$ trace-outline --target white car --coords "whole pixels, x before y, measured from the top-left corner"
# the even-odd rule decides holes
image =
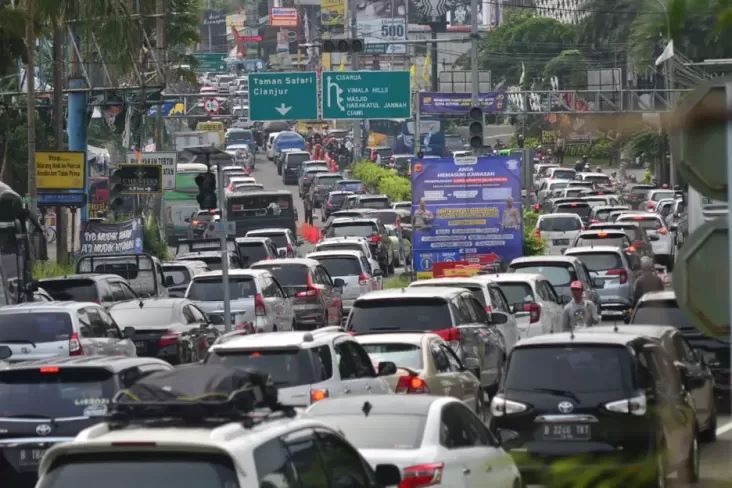
[[[652,212],[655,211],[656,206],[659,201],[666,199],[675,199],[676,193],[674,190],[668,189],[653,189],[648,191],[646,195],[645,201],[639,206],[639,210]]]
[[[572,168],[557,166],[558,167],[549,168],[547,171],[547,178],[550,180],[558,179],[569,180],[574,180],[576,176],[577,172]]]
[[[566,180],[554,179],[555,180],[544,179],[538,188],[537,193],[537,201],[542,202],[551,196],[551,193],[556,190],[564,189],[570,184],[570,180]]]
[[[496,275],[492,275],[492,279],[501,289],[515,312],[520,339],[561,331],[564,305],[552,286],[543,275],[531,273],[502,273]]]
[[[551,214],[544,214],[539,217],[533,234],[544,241],[544,255],[561,255],[568,248],[580,232],[584,229],[584,225],[580,216],[573,213],[555,213]]]
[[[604,173],[594,172],[581,172],[577,174],[577,179],[583,181],[587,181],[591,182],[597,186],[611,187],[613,183],[609,175]]]
[[[559,165],[555,163],[538,163],[533,166],[534,170],[533,180],[535,188],[538,188],[546,176],[549,169],[552,168],[559,167]]]
[[[279,132],[274,132],[269,134],[266,143],[266,155],[269,160],[274,160],[274,141],[279,134]]]
[[[675,255],[675,245],[672,233],[669,230],[664,219],[658,214],[651,212],[637,212],[635,213],[625,213],[620,215],[616,221],[617,223],[628,222],[635,222],[645,229],[650,239],[653,250],[655,261],[667,267],[669,271],[673,270]],[[653,239],[655,235],[658,239]]]
[[[380,290],[382,273],[380,269],[374,270],[362,252],[351,250],[333,250],[309,253],[306,257],[320,262],[330,275],[333,280],[340,278],[344,283],[341,296],[343,304],[344,318],[349,313],[354,301],[360,296],[371,291]]]
[[[511,312],[510,304],[497,284],[493,279],[493,275],[477,275],[472,277],[457,277],[437,278],[415,281],[410,284],[409,288],[424,287],[441,287],[464,288],[470,291],[475,298],[483,305],[487,314],[496,325],[504,340],[507,354],[509,353],[517,341],[519,336],[516,319]]]
[[[373,467],[387,463],[396,465],[401,472],[402,486],[434,486],[454,488],[513,488],[522,486],[520,474],[511,456],[505,452],[498,441],[479,418],[462,402],[455,398],[426,395],[369,395],[330,399],[316,403],[306,410],[305,416],[322,422],[341,432]]]
[[[410,201],[398,201],[392,203],[392,209],[396,210],[403,209],[410,210],[411,212],[412,206],[412,202]]]
[[[368,239],[364,237],[359,237],[353,236],[351,237],[336,237],[323,239],[316,244],[314,250],[314,252],[336,250],[353,250],[361,252],[367,259],[373,270],[381,269],[377,260],[373,257]],[[380,283],[383,281],[379,278]]]

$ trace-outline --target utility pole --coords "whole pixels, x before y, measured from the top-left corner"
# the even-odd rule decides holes
[[[360,160],[362,155],[362,145],[361,122],[357,120],[353,128],[353,162],[356,162]],[[352,40],[357,38],[357,9],[356,0],[349,0],[349,4],[348,7],[351,14],[350,22],[351,26],[350,31],[350,37]],[[351,71],[359,71],[359,54],[355,52],[351,52]]]
[[[471,106],[479,106],[479,69],[478,65],[479,51],[478,16],[478,0],[471,0],[471,88]]]
[[[433,41],[430,45],[431,55],[430,53],[431,61],[431,89],[434,93],[438,91],[438,55],[437,42],[433,42],[437,40],[437,25],[436,18],[433,18],[433,22],[431,26],[431,38]]]
[[[64,94],[63,96],[65,59],[64,52],[64,30],[62,21],[53,26],[53,96],[52,119],[56,150],[64,150]],[[67,228],[66,207],[59,206],[55,208],[56,220],[56,256],[58,264],[65,265],[68,261]]]
[[[34,211],[37,207],[36,181],[35,174],[36,118],[35,95],[35,47],[36,41],[34,29],[35,25],[35,0],[26,0],[26,11],[28,18],[26,25],[26,38],[27,60],[26,72],[27,94],[26,106],[27,114],[27,132],[28,144],[27,151],[28,157],[27,192],[30,199],[30,203],[29,207]]]

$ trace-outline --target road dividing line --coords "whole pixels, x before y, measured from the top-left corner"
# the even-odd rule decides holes
[[[716,433],[717,436],[721,436],[727,432],[732,430],[732,422],[728,422],[728,423],[721,426],[717,428]]]

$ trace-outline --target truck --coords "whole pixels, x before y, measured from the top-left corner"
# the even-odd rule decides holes
[[[176,151],[182,151],[186,148],[200,146],[219,145],[223,143],[218,132],[200,130],[196,131],[179,131],[174,134]]]

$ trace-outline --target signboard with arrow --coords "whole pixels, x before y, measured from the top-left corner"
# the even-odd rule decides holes
[[[248,76],[249,96],[249,117],[251,121],[270,121],[306,119],[310,120],[318,118],[317,78],[315,72],[294,72],[290,73],[253,73]]]

